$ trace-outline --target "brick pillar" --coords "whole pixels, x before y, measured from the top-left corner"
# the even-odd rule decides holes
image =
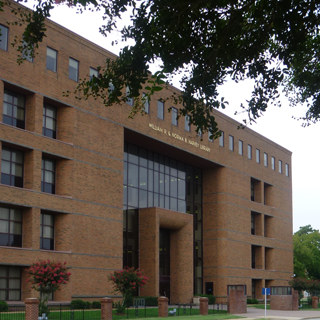
[[[320,299],[316,296],[313,296],[312,299],[312,308],[318,308],[319,300]]]
[[[112,320],[112,304],[113,300],[110,298],[104,298],[100,300],[101,304],[101,320]]]
[[[208,300],[210,299],[203,297],[202,297],[199,299],[200,303],[200,315],[208,315]]]
[[[38,320],[39,310],[39,299],[37,298],[28,298],[26,299],[25,300],[25,320]]]
[[[168,317],[168,298],[163,296],[159,297],[158,298],[158,317]]]
[[[299,310],[299,294],[298,290],[296,290],[292,289],[292,310],[297,310],[295,311]]]

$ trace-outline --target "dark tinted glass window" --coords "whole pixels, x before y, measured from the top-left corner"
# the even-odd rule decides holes
[[[24,129],[25,127],[25,97],[22,95],[5,89],[4,91],[3,114],[3,122],[10,125],[20,128]]]
[[[4,184],[23,188],[23,152],[15,150],[6,148],[3,147],[1,157],[1,183]]]

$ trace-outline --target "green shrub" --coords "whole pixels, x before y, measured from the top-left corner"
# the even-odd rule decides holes
[[[248,298],[247,300],[247,304],[259,304],[258,300],[256,299],[252,299]]]
[[[90,309],[91,303],[87,301],[84,301],[80,299],[75,300],[71,301],[71,306],[75,309]]]
[[[121,302],[116,302],[114,303],[113,304],[113,308],[116,308],[116,313],[121,314],[125,313],[126,306],[124,304],[123,306]]]
[[[0,301],[0,312],[3,311],[1,312],[5,312],[9,310],[8,304],[4,301]]]
[[[101,302],[99,301],[93,301],[91,305],[92,309],[101,309]]]
[[[204,294],[200,294],[197,296],[204,297],[205,297],[209,299],[208,304],[211,305],[215,303],[215,299],[217,299],[212,295]]]

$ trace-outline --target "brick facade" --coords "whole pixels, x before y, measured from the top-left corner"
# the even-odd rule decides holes
[[[46,36],[40,45],[33,62],[26,61],[20,66],[16,63],[17,53],[9,44],[7,51],[0,50],[0,152],[4,147],[24,151],[24,184],[21,188],[0,184],[0,206],[21,208],[23,212],[21,248],[0,246],[0,265],[20,266],[22,271],[21,282],[21,300],[38,296],[25,282],[26,276],[24,269],[38,258],[66,261],[72,275],[70,283],[54,294],[54,300],[69,300],[79,298],[92,301],[114,296],[113,289],[106,277],[113,271],[122,268],[123,244],[123,159],[125,141],[132,143],[202,169],[203,266],[197,269],[203,280],[203,292],[207,282],[213,283],[213,290],[218,302],[227,301],[227,285],[246,285],[248,298],[252,293],[252,282],[256,285],[256,298],[262,298],[261,288],[270,285],[285,286],[293,273],[291,152],[250,129],[238,130],[238,123],[217,111],[213,111],[219,126],[224,132],[224,146],[219,146],[219,141],[210,142],[206,132],[202,139],[194,133],[194,128],[189,132],[184,130],[184,119],[180,118],[177,126],[171,124],[171,113],[166,113],[164,121],[157,118],[157,99],[169,97],[178,90],[172,87],[156,93],[150,104],[150,113],[143,116],[137,115],[134,120],[127,118],[132,106],[126,105],[106,107],[98,100],[76,100],[71,93],[69,97],[63,96],[63,90],[73,92],[77,83],[68,77],[69,56],[79,61],[79,78],[88,77],[90,67],[104,66],[105,57],[116,58],[113,54],[50,21],[46,21]],[[193,255],[193,216],[159,208],[140,209],[139,264],[150,279],[144,290],[144,295],[159,296],[159,227],[170,229],[171,253],[171,301],[176,302],[188,302],[192,301],[194,264]],[[25,95],[25,129],[20,129],[3,123],[3,105],[4,89]],[[49,212],[55,216],[54,250],[40,250],[40,212]],[[52,194],[41,192],[41,161],[43,157],[56,160],[56,193]],[[57,139],[52,139],[42,135],[42,120],[44,103],[57,108]],[[0,25],[9,27],[9,43],[13,41],[15,35],[21,35],[22,28],[17,25],[8,26],[7,22],[15,21],[15,17],[7,6],[0,14]],[[46,54],[47,46],[58,51],[57,73],[46,69]],[[228,135],[234,136],[234,151],[229,150]],[[251,233],[251,215],[255,217],[255,234]],[[252,248],[255,248],[256,264],[252,269]],[[263,153],[268,153],[268,166],[263,165]],[[243,153],[239,155],[238,140],[243,141]],[[248,145],[252,146],[252,159],[248,159],[247,152]],[[260,163],[256,162],[255,156],[256,149],[260,150]],[[253,180],[255,200],[251,201],[251,186]],[[275,171],[271,167],[271,157],[275,157]],[[285,164],[289,164],[289,176],[285,176]],[[283,165],[281,174],[278,165],[279,159]],[[25,8],[15,3],[9,6]],[[171,102],[166,102],[165,109],[169,107]]]
[[[228,313],[235,314],[243,313],[247,313],[247,297],[243,289],[242,290],[236,289],[231,289],[229,293],[228,300]]]

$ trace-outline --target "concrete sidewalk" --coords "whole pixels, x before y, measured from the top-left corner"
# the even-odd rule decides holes
[[[310,310],[304,311],[287,311],[271,310],[267,310],[266,315],[266,319],[279,320],[290,320],[311,319],[318,319],[320,320],[320,311],[314,311]],[[238,316],[246,317],[247,319],[245,320],[257,319],[264,318],[265,314],[265,310],[263,309],[251,308],[247,308],[247,313],[243,314],[235,314]]]

